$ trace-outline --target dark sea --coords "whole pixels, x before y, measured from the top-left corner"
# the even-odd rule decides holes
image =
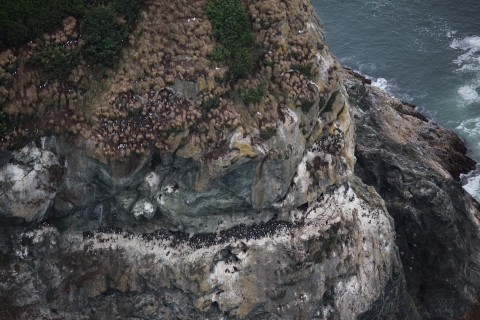
[[[393,96],[415,104],[432,121],[443,127],[454,130],[465,141],[469,151],[469,156],[480,163],[480,0],[311,0],[324,25],[327,45],[342,65],[349,67],[373,79],[373,84],[385,90]],[[480,201],[480,168],[462,178],[465,189]]]

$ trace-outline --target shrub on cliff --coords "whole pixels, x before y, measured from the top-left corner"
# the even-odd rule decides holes
[[[246,9],[239,0],[210,0],[205,6],[205,12],[212,25],[215,39],[222,45],[214,49],[211,56],[212,60],[222,60],[229,68],[226,79],[234,79],[247,76],[252,73],[254,63],[252,54],[250,52],[250,48],[254,43],[254,38],[248,14]]]
[[[75,49],[73,50],[68,50],[60,45],[56,45],[47,47],[40,51],[36,52],[29,62],[32,65],[37,64],[41,64],[41,71],[42,81],[63,80],[67,78],[70,73],[78,64],[79,51]]]
[[[135,19],[137,19],[137,17],[140,11],[140,8],[144,1],[142,0],[115,0],[112,4],[113,9],[124,16],[127,22],[129,22]]]
[[[85,5],[88,0],[51,0],[47,1],[41,0],[0,0],[0,50],[8,46],[16,46],[40,36],[45,32],[49,31],[61,23],[62,19],[68,15],[81,16],[85,10]]]
[[[123,40],[128,34],[128,25],[118,23],[115,11],[109,7],[102,6],[94,9],[88,14],[83,28],[84,30],[84,38],[87,43],[84,50],[87,54],[89,60],[96,64],[103,66],[113,66],[115,60],[121,49]]]
[[[87,16],[99,6],[108,6],[114,11],[124,16],[127,21],[129,22],[137,18],[144,0],[50,0],[46,1],[42,0],[0,0],[0,51],[6,47],[16,46],[42,36],[43,33],[48,32],[60,24],[65,17],[70,16],[81,18]]]
[[[262,99],[265,94],[265,90],[263,86],[259,84],[256,88],[248,90],[242,89],[240,92],[244,103],[247,107],[250,103],[259,103],[263,100]]]

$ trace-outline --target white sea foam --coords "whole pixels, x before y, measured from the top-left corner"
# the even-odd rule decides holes
[[[449,30],[446,32],[446,36],[449,38],[453,37],[457,32],[456,30]]]
[[[463,187],[468,193],[477,198],[480,193],[480,176],[478,171],[480,168],[477,167],[477,170],[468,174],[469,175],[461,175],[461,179],[462,181]]]
[[[455,39],[451,42],[450,47],[454,49],[459,49],[465,51],[464,53],[457,57],[454,61],[457,65],[464,67],[466,65],[471,65],[475,67],[479,68],[480,58],[476,53],[480,53],[480,36],[472,36],[470,37],[466,37],[462,39]]]
[[[385,91],[387,91],[388,83],[386,79],[382,78],[377,78],[376,80],[372,82],[372,85],[376,86]]]
[[[473,84],[463,86],[458,89],[458,93],[463,100],[467,103],[473,103],[480,102],[480,96],[477,90],[480,89],[480,84],[475,83]]]
[[[480,134],[480,117],[475,118],[467,119],[461,122],[461,123],[456,129],[460,130],[468,135],[473,138],[478,137]]]
[[[467,191],[467,192],[473,196],[478,195],[480,190],[480,176],[476,176],[469,179],[467,184],[462,187]]]
[[[358,70],[353,70],[356,72],[363,75],[364,76],[369,79],[372,79],[372,85],[375,86],[388,93],[390,96],[395,97],[395,95],[393,91],[397,91],[392,89],[396,88],[395,86],[390,83],[384,78],[375,78],[363,73]],[[405,99],[404,97],[400,97],[403,99],[408,101],[410,99]]]
[[[457,89],[458,94],[460,98],[460,106],[464,106],[468,104],[476,103],[480,103],[480,77],[478,74],[480,71],[480,36],[471,36],[460,39],[455,39],[451,42],[450,47],[457,50],[461,50],[462,52],[453,62],[458,65],[458,67],[455,72],[474,75],[472,79]]]

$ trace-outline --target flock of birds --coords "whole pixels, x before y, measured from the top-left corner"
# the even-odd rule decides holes
[[[169,241],[169,247],[176,248],[182,245],[187,245],[195,250],[209,247],[220,244],[229,243],[239,240],[243,240],[247,241],[251,239],[256,240],[273,236],[282,230],[287,230],[296,227],[296,223],[289,222],[272,219],[270,221],[252,225],[246,225],[242,224],[229,229],[223,230],[218,233],[204,233],[191,235],[181,231],[171,231],[164,229],[160,229],[150,233],[136,234],[130,230],[117,227],[102,227],[98,228],[93,231],[89,230],[83,232],[83,240],[97,239],[100,242],[108,241],[114,238],[105,238],[104,235],[120,235],[124,238],[132,239],[136,237],[146,243],[152,242]]]

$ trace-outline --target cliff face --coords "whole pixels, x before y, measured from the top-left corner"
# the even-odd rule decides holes
[[[455,180],[473,165],[457,135],[428,122],[411,107],[358,80],[354,74],[342,70],[323,43],[323,27],[308,1],[271,1],[266,4],[244,1],[253,22],[256,40],[266,44],[260,55],[264,58],[254,76],[232,83],[217,83],[214,76],[184,73],[192,59],[201,65],[208,55],[204,52],[180,52],[186,48],[173,48],[163,69],[170,83],[166,87],[134,88],[130,91],[114,86],[102,93],[118,118],[109,120],[100,102],[91,122],[77,127],[85,130],[66,139],[55,135],[40,135],[20,149],[4,153],[0,159],[0,279],[0,318],[100,319],[117,318],[168,319],[220,318],[277,319],[426,319],[461,317],[475,302],[478,290],[477,260],[478,206]],[[131,41],[144,44],[158,27],[153,17],[162,3],[155,0]],[[269,89],[260,102],[242,103],[242,95],[261,84]],[[204,17],[198,19],[206,34],[197,35],[211,50],[210,25]],[[145,115],[129,115],[123,123],[123,108],[131,103]],[[204,111],[202,103],[219,95],[218,104]],[[140,48],[136,55],[132,46],[131,56],[140,61],[148,52]],[[188,7],[201,17],[201,1]],[[299,67],[295,62],[299,55],[311,70]],[[119,73],[111,82],[125,81]],[[128,70],[127,58],[119,69]]]

